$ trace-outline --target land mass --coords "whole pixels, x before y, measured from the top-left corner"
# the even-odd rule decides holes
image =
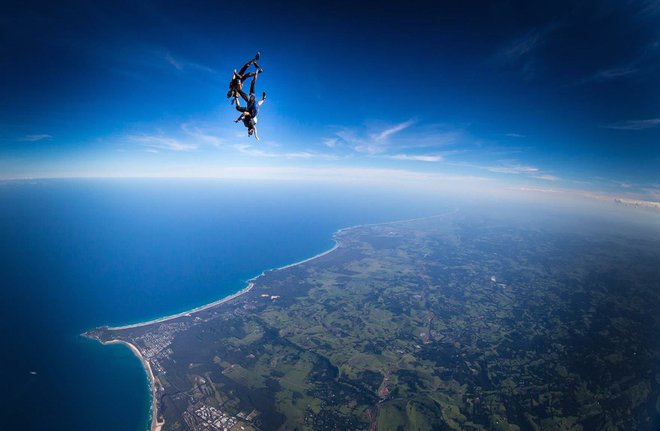
[[[660,313],[660,254],[657,241],[633,242],[619,236],[593,236],[537,225],[523,225],[453,213],[428,219],[342,229],[335,234],[336,248],[300,263],[264,273],[251,281],[247,288],[230,298],[184,313],[142,324],[91,329],[85,335],[105,343],[126,342],[143,362],[153,388],[152,430],[330,430],[343,429],[386,430],[412,429],[421,430],[586,430],[590,429],[651,430],[660,425]]]

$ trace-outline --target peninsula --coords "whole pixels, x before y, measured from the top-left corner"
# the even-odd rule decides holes
[[[591,237],[555,229],[524,226],[457,213],[420,220],[349,228],[335,232],[336,246],[330,251],[298,263],[267,272],[251,280],[242,292],[195,310],[136,325],[96,328],[83,334],[104,343],[126,343],[141,360],[150,379],[153,395],[151,430],[356,430],[439,429],[443,430],[536,429],[568,430],[601,429],[654,429],[660,410],[660,348],[653,335],[659,333],[658,249],[615,238]]]

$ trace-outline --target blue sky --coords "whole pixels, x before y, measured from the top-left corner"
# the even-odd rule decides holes
[[[360,177],[359,172],[418,174],[441,180],[480,179],[543,189],[574,189],[660,201],[660,1],[540,2],[412,2],[252,2],[242,4],[196,1],[177,6],[170,2],[8,2],[0,19],[0,58],[0,178],[91,176],[265,176],[269,173]],[[268,98],[259,115],[260,142],[249,138],[242,125],[231,122],[238,115],[225,97],[230,73],[259,50],[264,74],[259,78],[257,91],[267,90]]]

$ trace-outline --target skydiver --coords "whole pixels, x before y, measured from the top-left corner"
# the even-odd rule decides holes
[[[242,120],[244,125],[248,128],[248,135],[251,136],[254,134],[256,139],[259,140],[256,129],[257,119],[259,107],[266,101],[266,92],[262,92],[262,99],[257,102],[255,95],[255,84],[261,70],[257,70],[251,82],[249,95],[242,91],[242,89],[238,90],[238,94],[247,102],[247,107],[240,106],[240,100],[236,97],[236,108],[242,115],[234,121],[237,122]]]
[[[257,120],[256,118],[252,118],[248,112],[242,112],[240,116],[234,121],[236,123],[242,121],[244,126],[248,129],[248,136],[252,136],[253,134],[258,141],[259,139],[256,126]]]
[[[227,93],[227,97],[232,99],[229,103],[237,103],[239,92],[242,92],[243,82],[247,79],[256,76],[257,73],[264,72],[257,63],[260,57],[260,53],[258,51],[254,58],[246,63],[240,70],[239,72],[234,71],[231,80],[229,84],[229,90]],[[245,73],[250,65],[254,65],[257,71],[253,72]]]

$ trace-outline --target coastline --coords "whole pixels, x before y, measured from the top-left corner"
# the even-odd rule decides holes
[[[151,390],[151,408],[150,431],[161,431],[164,421],[160,422],[158,419],[157,398],[157,380],[153,373],[151,366],[148,360],[144,358],[144,357],[136,346],[129,342],[122,340],[114,339],[116,340],[104,341],[98,340],[102,345],[115,344],[119,344],[126,345],[142,363],[143,367],[147,372],[149,383]]]
[[[160,323],[189,315],[196,312],[202,311],[229,301],[238,297],[250,291],[254,286],[257,279],[263,276],[269,271],[278,271],[294,267],[324,256],[334,251],[341,245],[337,240],[337,235],[345,231],[365,227],[403,223],[445,216],[451,213],[458,212],[458,207],[452,211],[435,215],[388,222],[366,223],[340,228],[332,234],[332,238],[335,244],[329,249],[319,253],[313,256],[296,262],[279,267],[265,270],[259,274],[247,280],[248,285],[244,288],[233,294],[229,295],[211,303],[203,305],[178,313],[138,323],[112,327],[106,327],[107,330],[119,330],[135,328],[156,323]]]
[[[386,222],[367,224],[362,224],[338,229],[333,233],[332,238],[335,244],[329,249],[308,258],[276,268],[263,271],[262,273],[248,280],[248,285],[244,288],[237,292],[213,302],[182,312],[144,322],[114,327],[104,327],[105,330],[119,330],[135,328],[168,321],[182,317],[188,317],[197,312],[205,310],[230,301],[250,292],[255,285],[257,279],[263,276],[270,271],[277,271],[291,268],[314,260],[327,255],[338,249],[341,245],[337,237],[342,232],[363,227],[383,225],[395,223],[400,223],[443,216],[447,214],[440,214],[432,216],[416,218],[394,222]],[[151,416],[151,420],[150,431],[161,431],[166,421],[158,422],[158,414],[157,389],[156,384],[158,381],[154,375],[149,362],[144,357],[136,346],[126,341],[117,339],[106,341],[97,340],[103,344],[126,344],[140,360],[147,373],[152,395]],[[82,336],[87,336],[85,332]]]
[[[104,345],[109,344],[123,344],[130,348],[134,355],[138,357],[147,373],[148,380],[151,390],[151,410],[150,431],[161,431],[166,421],[159,422],[158,418],[157,386],[158,381],[153,372],[149,361],[144,357],[136,346],[129,342],[120,339],[116,339],[105,341],[92,337]],[[235,293],[208,304],[201,306],[182,312],[144,322],[115,327],[105,327],[106,330],[119,330],[135,328],[168,321],[181,317],[189,316],[193,314],[233,300],[249,292],[254,287],[256,280],[260,277],[264,276],[266,272],[272,270],[267,270],[250,279],[246,287]],[[339,248],[340,244],[335,238],[336,234],[347,228],[337,230],[333,235],[334,246],[329,249],[310,257],[297,262],[273,269],[273,271],[281,270],[291,268],[308,262],[326,255],[334,251]],[[89,336],[85,332],[82,336]]]
[[[225,303],[242,295],[248,292],[253,288],[255,280],[263,274],[263,273],[258,276],[253,278],[248,281],[248,285],[244,288],[233,294],[229,295],[211,303],[200,306],[189,310],[143,322],[120,326],[105,328],[108,330],[121,330],[135,328],[152,324],[165,322],[176,318],[189,316],[190,314],[205,310],[212,307]]]
[[[329,249],[308,258],[296,262],[272,269],[266,270],[254,277],[248,280],[248,285],[244,288],[235,293],[222,298],[216,301],[178,313],[158,318],[148,321],[125,325],[105,328],[108,330],[120,330],[136,328],[157,323],[161,323],[181,317],[186,317],[194,313],[205,310],[230,301],[247,293],[253,288],[257,279],[263,276],[269,271],[277,271],[291,268],[324,256],[336,250],[340,245],[338,241],[334,240],[335,244]],[[333,238],[337,233],[360,226],[353,226],[355,227],[343,228],[338,230],[333,234]]]

